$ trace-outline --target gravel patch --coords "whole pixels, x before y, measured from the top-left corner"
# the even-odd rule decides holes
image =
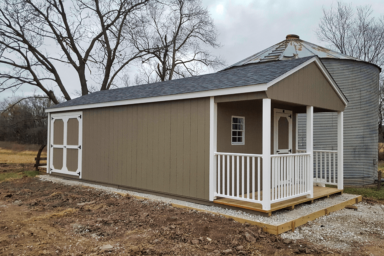
[[[70,185],[85,185],[100,190],[112,193],[127,193],[133,196],[138,196],[143,197],[149,200],[161,201],[167,203],[172,203],[217,213],[259,222],[272,225],[279,225],[298,218],[320,210],[348,200],[357,196],[354,195],[347,194],[339,195],[334,195],[329,198],[316,200],[313,204],[303,204],[296,206],[294,210],[282,210],[273,213],[271,217],[257,215],[239,210],[228,209],[220,207],[203,205],[165,197],[131,191],[93,184],[71,180],[67,180],[60,178],[47,175],[38,176],[42,181],[48,181]]]
[[[352,251],[365,244],[380,243],[381,245],[384,238],[384,207],[380,204],[371,204],[364,202],[357,203],[358,210],[344,209],[331,213],[330,215],[321,217],[302,226],[297,228],[294,233],[290,231],[282,234],[281,235],[282,238],[294,239],[306,239],[314,243],[322,245],[333,249],[337,249],[345,251]]]

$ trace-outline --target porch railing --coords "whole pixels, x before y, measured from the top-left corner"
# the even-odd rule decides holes
[[[312,188],[309,187],[310,182],[309,181],[310,177],[309,172],[310,154],[304,153],[299,154],[273,155],[271,157],[271,203],[287,200],[293,198],[302,196],[310,194]]]
[[[262,155],[250,154],[224,153],[217,152],[215,154],[217,166],[217,180],[215,196],[253,202],[257,203],[261,203],[262,199],[261,190],[261,163]]]
[[[317,151],[314,151],[314,183],[335,185],[337,185],[337,151],[336,151],[315,150]]]
[[[338,173],[337,166],[337,154],[338,154],[336,150],[313,150],[314,157],[313,161],[314,167],[313,166],[314,173],[313,175],[314,179],[314,183],[325,185],[337,185],[337,177]],[[302,149],[300,150],[296,150],[300,153],[304,153],[307,151]]]

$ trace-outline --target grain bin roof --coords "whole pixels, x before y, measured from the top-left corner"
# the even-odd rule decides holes
[[[228,67],[231,68],[237,66],[241,66],[254,63],[258,63],[271,61],[286,60],[305,58],[311,56],[317,56],[320,58],[347,59],[347,60],[362,61],[362,60],[349,56],[334,51],[311,43],[300,39],[297,35],[290,34],[286,36],[286,40],[285,40],[274,45],[247,58],[240,61]]]
[[[143,85],[122,88],[110,90],[100,91],[67,101],[52,107],[50,109],[71,107],[94,104],[111,102],[155,97],[181,94],[208,91],[220,89],[232,88],[250,85],[265,84],[281,76],[312,58],[313,56],[308,57],[281,62],[277,61],[261,63],[253,65],[242,66],[219,72],[210,74],[174,80]]]

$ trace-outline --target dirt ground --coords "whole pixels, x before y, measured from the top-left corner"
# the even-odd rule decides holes
[[[108,193],[84,186],[71,186],[55,183],[42,181],[37,178],[23,177],[23,178],[4,181],[0,184],[0,255],[166,255],[288,255],[303,254],[312,255],[343,254],[337,251],[331,250],[309,242],[304,239],[294,241],[265,233],[260,228],[240,223],[215,215],[196,212],[186,209],[174,208],[168,204],[144,200],[139,200],[129,196]],[[18,171],[19,167],[3,163],[0,167],[0,173]],[[370,251],[362,247],[361,251],[345,255],[372,255]]]

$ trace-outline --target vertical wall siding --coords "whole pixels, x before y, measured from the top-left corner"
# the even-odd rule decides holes
[[[346,185],[360,185],[372,183],[377,176],[377,172],[378,144],[378,122],[379,96],[378,91],[379,77],[379,70],[372,65],[361,62],[326,59],[322,59],[322,61],[350,102],[344,112],[344,181]],[[314,149],[337,150],[337,113],[316,113],[314,116]],[[305,148],[305,115],[299,115],[299,148]]]
[[[208,200],[209,190],[209,98],[197,99],[106,108],[84,110],[83,133],[83,179],[125,186],[200,199]]]
[[[311,63],[298,71],[285,78],[279,82],[268,88],[267,93],[268,98],[281,101],[304,105],[309,105],[320,108],[342,111],[346,107],[342,100],[315,63]]]

